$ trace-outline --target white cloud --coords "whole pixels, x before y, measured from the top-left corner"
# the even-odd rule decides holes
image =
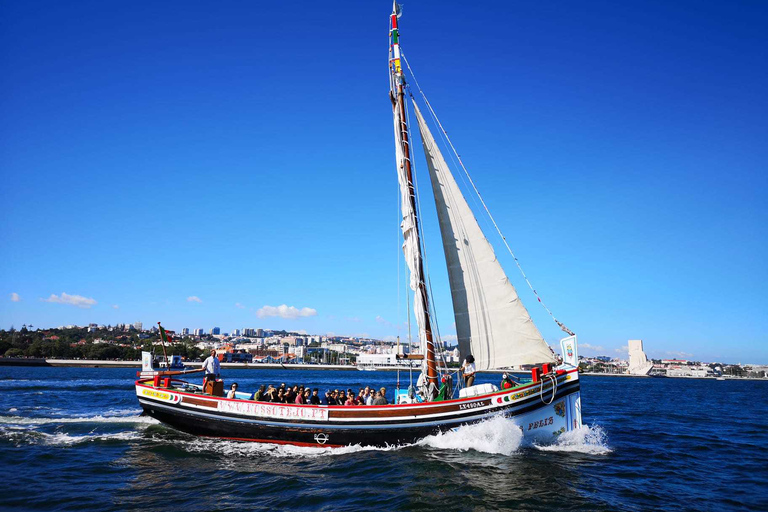
[[[119,310],[119,305],[115,305],[117,304],[111,306],[112,308],[117,310],[118,308]]]
[[[442,341],[450,343],[454,343],[458,341],[457,335],[453,334],[448,334],[446,335],[442,335],[441,337]]]
[[[256,314],[259,318],[272,317],[278,317],[290,319],[305,317],[316,316],[317,312],[315,309],[306,307],[299,309],[293,306],[288,306],[284,304],[277,307],[266,305],[257,310]]]
[[[597,351],[603,351],[605,347],[601,346],[593,345],[586,343],[578,343],[578,347],[581,348]]]
[[[238,302],[239,303],[235,303],[235,307],[240,309],[244,309],[247,307],[245,306]]]
[[[202,301],[199,297],[195,296],[189,296],[187,299],[188,302],[202,303]]]
[[[618,353],[622,354],[623,353],[628,353],[629,351],[628,345],[625,345],[618,349],[614,349],[615,352]]]
[[[41,301],[53,303],[67,304],[82,308],[90,308],[98,302],[94,299],[76,295],[72,295],[62,292],[60,297],[52,293],[48,299],[40,299]]]
[[[694,354],[681,351],[665,351],[664,353],[668,356],[683,358],[690,358],[694,356],[692,355]]]
[[[13,302],[20,302],[21,300],[21,299],[17,292],[16,294],[15,292],[10,294],[10,300]]]

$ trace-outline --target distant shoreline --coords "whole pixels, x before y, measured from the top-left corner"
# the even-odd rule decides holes
[[[141,361],[78,360],[31,358],[8,358],[0,357],[0,366],[55,367],[96,368],[141,368]],[[298,364],[252,363],[221,363],[222,368],[227,369],[272,370],[276,369],[293,370],[326,370],[347,371],[358,370],[356,365]],[[601,377],[650,378],[647,374],[642,376],[625,374],[582,372],[580,376]],[[500,374],[506,372],[516,374],[529,374],[531,372],[502,370],[479,370],[478,373],[495,373]],[[375,371],[409,371],[409,367],[377,367]],[[742,377],[726,377],[726,380],[743,380],[768,381],[768,378]],[[716,380],[711,377],[694,377],[665,377],[672,379],[683,379]],[[200,367],[203,362],[184,362],[187,367]],[[418,367],[414,367],[413,371],[418,371]],[[455,371],[457,367],[449,369]]]

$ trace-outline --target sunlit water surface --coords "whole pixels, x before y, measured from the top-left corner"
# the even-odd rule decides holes
[[[524,444],[519,431],[502,418],[427,438],[413,445],[377,449],[357,446],[338,449],[301,448],[196,438],[180,433],[142,415],[133,391],[134,369],[28,368],[0,367],[0,510],[202,510],[363,510],[368,511],[417,510],[768,510],[768,463],[765,457],[768,438],[768,382],[582,377],[582,398],[587,428],[561,437],[556,445],[539,446]],[[238,381],[241,390],[254,389],[261,383],[295,383],[321,387],[395,386],[395,372],[225,370],[226,382]],[[483,375],[477,382],[496,382],[498,375]]]

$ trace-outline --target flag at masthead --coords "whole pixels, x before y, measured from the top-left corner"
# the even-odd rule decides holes
[[[391,17],[391,26],[390,35],[391,41],[390,64],[392,71],[399,83],[402,83],[403,79],[401,64],[401,56],[399,44],[399,38],[398,19],[400,15],[400,6],[395,2],[393,2],[393,11]]]

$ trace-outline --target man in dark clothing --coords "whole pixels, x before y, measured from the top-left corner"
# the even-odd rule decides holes
[[[318,392],[318,388],[314,388],[312,392],[312,394],[309,400],[309,404],[314,405],[320,405],[321,403],[320,396],[319,398]]]

